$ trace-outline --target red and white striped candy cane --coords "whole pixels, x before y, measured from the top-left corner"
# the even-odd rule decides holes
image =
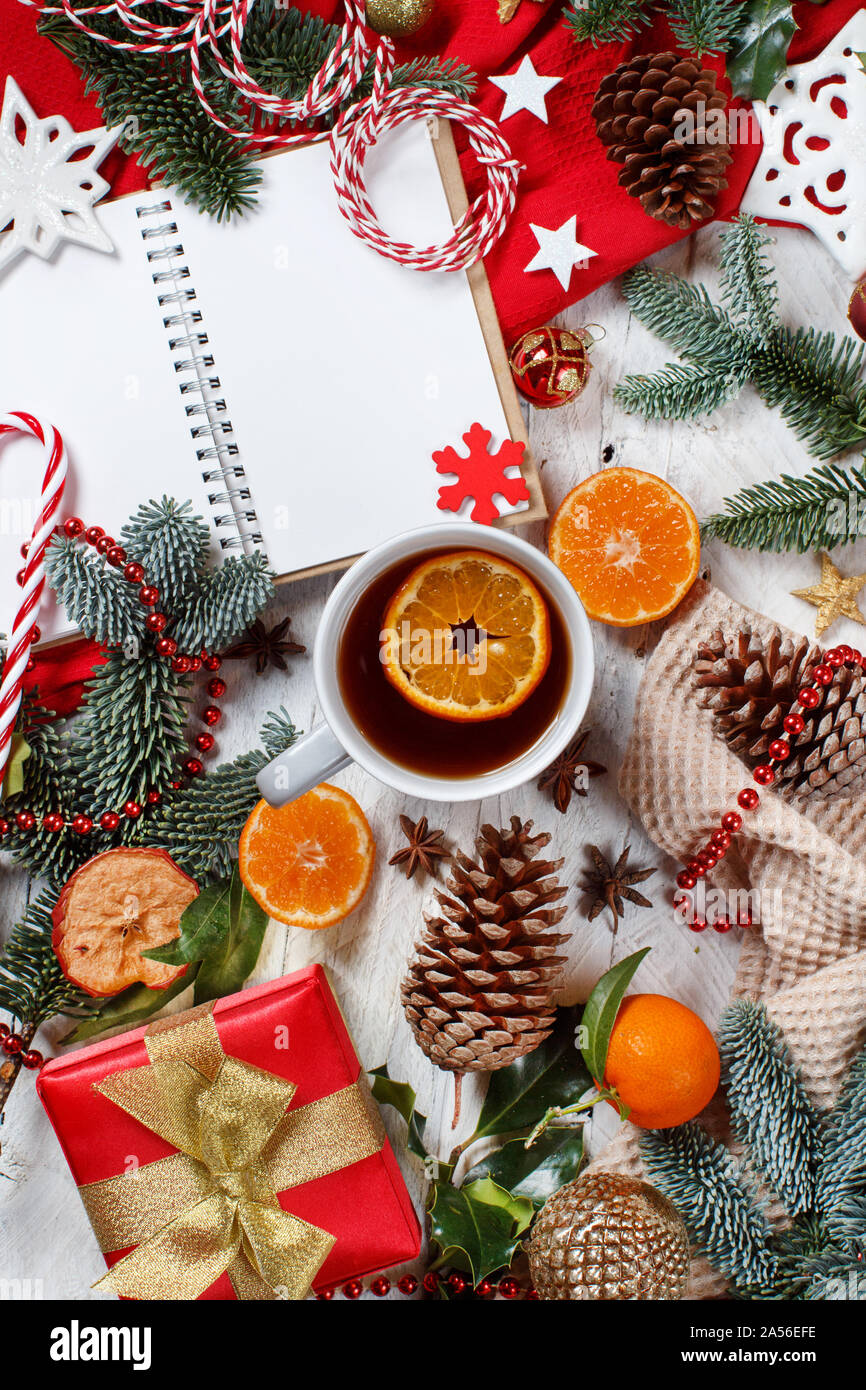
[[[41,511],[33,529],[21,582],[22,598],[9,639],[0,684],[0,784],[5,774],[15,722],[22,698],[22,684],[28,661],[45,580],[44,554],[55,527],[55,519],[63,494],[67,472],[67,457],[61,436],[52,425],[45,424],[26,412],[12,412],[0,416],[0,435],[11,433],[32,434],[43,444],[46,465],[41,494]]]

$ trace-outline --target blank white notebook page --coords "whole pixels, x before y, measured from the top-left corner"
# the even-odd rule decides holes
[[[263,160],[264,180],[259,209],[225,227],[189,213],[169,191],[214,364],[239,453],[226,463],[242,463],[271,565],[281,574],[356,555],[401,530],[454,519],[436,507],[439,485],[454,480],[438,476],[431,454],[451,443],[462,452],[462,436],[476,420],[492,432],[494,448],[510,435],[465,273],[421,273],[388,261],[354,236],[337,207],[326,142]],[[368,158],[368,188],[381,222],[389,233],[422,246],[445,239],[453,229],[427,126],[419,123],[386,137]]]
[[[115,245],[114,253],[100,254],[67,242],[49,263],[28,254],[11,263],[0,278],[0,410],[27,411],[59,428],[68,450],[69,470],[60,516],[76,514],[114,535],[140,504],[165,493],[180,500],[191,499],[197,512],[210,524],[211,512],[179,384],[187,378],[175,372],[173,361],[185,354],[171,351],[163,317],[153,276],[159,264],[149,262],[136,209],[161,200],[147,191],[98,208],[99,220]],[[9,634],[19,593],[13,578],[22,563],[18,547],[32,534],[43,470],[41,448],[33,438],[7,437],[0,448],[0,631]],[[47,591],[38,623],[46,640],[69,631],[72,626]],[[222,553],[214,542],[214,559]]]

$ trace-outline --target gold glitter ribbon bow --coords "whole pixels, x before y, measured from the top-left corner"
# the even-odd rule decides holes
[[[288,1111],[296,1085],[224,1053],[209,1005],[151,1026],[145,1038],[150,1065],[111,1073],[93,1088],[180,1151],[78,1189],[104,1253],[136,1246],[95,1285],[135,1299],[196,1299],[226,1271],[239,1299],[303,1298],[334,1243],[333,1235],[282,1210],[277,1193],[348,1166],[381,1150],[384,1138],[380,1118],[358,1082],[306,1106]]]

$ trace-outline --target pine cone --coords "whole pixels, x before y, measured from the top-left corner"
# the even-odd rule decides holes
[[[553,992],[558,985],[564,958],[555,951],[569,936],[550,931],[565,916],[565,906],[551,907],[567,894],[555,875],[563,860],[547,861],[535,857],[550,842],[550,834],[530,835],[532,823],[512,817],[510,830],[484,825],[476,844],[479,864],[458,852],[445,891],[437,891],[438,910],[425,913],[426,929],[401,988],[402,1004],[419,1045],[436,1066],[456,1073],[497,1070],[534,1049],[550,1033],[554,1020]]]
[[[618,181],[631,196],[639,198],[647,214],[685,231],[712,215],[715,196],[728,185],[723,172],[731,160],[729,143],[715,140],[715,123],[707,130],[708,114],[726,108],[726,97],[716,89],[716,72],[701,68],[697,61],[668,52],[657,54],[638,54],[625,62],[601,81],[591,110],[601,141],[609,147],[608,158],[624,165]],[[679,138],[674,137],[676,127],[688,119],[693,127]]]
[[[613,1173],[597,1172],[567,1184],[547,1199],[534,1223],[527,1249],[533,1284],[541,1300],[673,1300],[685,1297],[689,1270],[689,1247],[685,1224],[671,1201],[648,1183]]]
[[[717,732],[750,768],[766,760],[769,744],[774,738],[787,737],[792,749],[791,758],[777,766],[777,787],[787,795],[834,795],[856,782],[866,771],[866,676],[861,670],[839,667],[830,686],[820,688],[820,702],[813,711],[801,711],[806,723],[801,735],[785,736],[782,723],[803,686],[811,684],[814,667],[822,659],[821,649],[804,638],[783,638],[774,628],[767,642],[747,628],[730,641],[720,630],[698,646],[693,678],[703,707],[712,711]]]

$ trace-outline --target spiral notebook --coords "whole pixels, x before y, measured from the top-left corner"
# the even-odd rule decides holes
[[[525,435],[484,272],[424,274],[386,260],[353,236],[336,205],[326,143],[264,159],[259,210],[226,226],[194,211],[170,188],[101,204],[97,215],[116,249],[103,255],[66,243],[51,262],[22,257],[0,277],[0,409],[27,410],[57,425],[68,446],[70,474],[63,510],[116,535],[130,513],[148,498],[188,499],[212,528],[214,559],[260,547],[283,579],[337,568],[395,532],[453,518],[435,507],[439,485],[431,453],[460,441],[475,420],[493,432],[492,445]],[[445,238],[465,196],[449,130],[414,125],[392,134],[369,156],[368,187],[383,224],[395,235],[422,245]],[[0,631],[8,633],[14,613],[20,544],[30,533],[38,498],[40,454],[34,440],[16,440],[0,450]],[[499,499],[504,525],[545,515],[538,475],[527,453],[523,466],[531,500],[514,509]],[[39,620],[46,641],[71,630],[64,613],[47,611]]]

